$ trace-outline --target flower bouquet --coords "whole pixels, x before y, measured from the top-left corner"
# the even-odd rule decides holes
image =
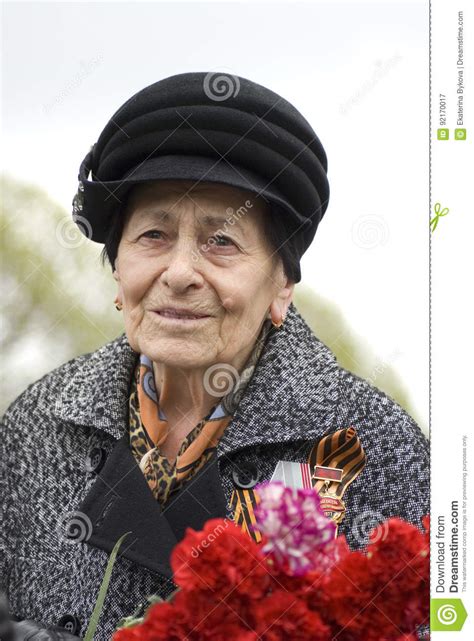
[[[416,641],[418,628],[429,621],[429,519],[423,518],[424,532],[399,518],[391,518],[373,531],[367,547],[362,551],[351,551],[342,535],[335,538],[336,526],[321,510],[319,494],[311,489],[292,489],[276,481],[257,485],[259,501],[255,511],[255,526],[263,534],[260,543],[256,543],[229,519],[210,519],[200,532],[187,528],[185,537],[173,550],[171,564],[177,589],[168,600],[153,599],[143,617],[122,619],[111,641],[202,641],[206,640],[273,641],[287,640],[316,641]]]

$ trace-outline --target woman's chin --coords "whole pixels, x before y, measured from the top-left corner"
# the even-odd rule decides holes
[[[185,369],[191,369],[205,367],[211,363],[210,358],[211,350],[203,349],[203,343],[197,339],[180,337],[175,339],[163,336],[158,336],[154,340],[142,342],[141,347],[141,352],[145,353],[153,362],[162,363],[174,367]]]

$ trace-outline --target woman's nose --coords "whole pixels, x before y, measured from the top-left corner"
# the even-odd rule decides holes
[[[197,270],[198,263],[196,263],[194,245],[190,238],[177,240],[171,250],[167,253],[166,260],[166,266],[161,276],[162,281],[172,289],[176,291],[182,291],[186,289],[190,286],[200,286],[203,282],[203,277]]]

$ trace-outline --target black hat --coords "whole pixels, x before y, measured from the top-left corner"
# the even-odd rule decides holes
[[[266,87],[239,76],[210,72],[190,72],[171,76],[146,87],[127,100],[113,115],[81,164],[79,172],[79,189],[73,201],[73,218],[84,234],[94,241],[104,243],[113,217],[118,213],[128,191],[136,183],[159,179],[185,179],[223,183],[256,193],[269,202],[274,216],[284,217],[288,242],[299,259],[311,243],[328,203],[327,158],[321,142],[308,122],[292,104]]]

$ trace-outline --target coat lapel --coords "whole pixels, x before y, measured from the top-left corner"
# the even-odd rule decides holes
[[[187,486],[174,493],[164,509],[154,497],[128,445],[127,433],[123,435],[115,444],[95,482],[77,510],[89,518],[92,525],[92,533],[86,541],[89,545],[111,552],[117,540],[126,532],[130,532],[119,551],[119,555],[171,578],[170,555],[173,547],[184,537],[186,526],[200,531],[209,518],[226,517],[226,501],[218,473],[216,456],[212,457]]]

